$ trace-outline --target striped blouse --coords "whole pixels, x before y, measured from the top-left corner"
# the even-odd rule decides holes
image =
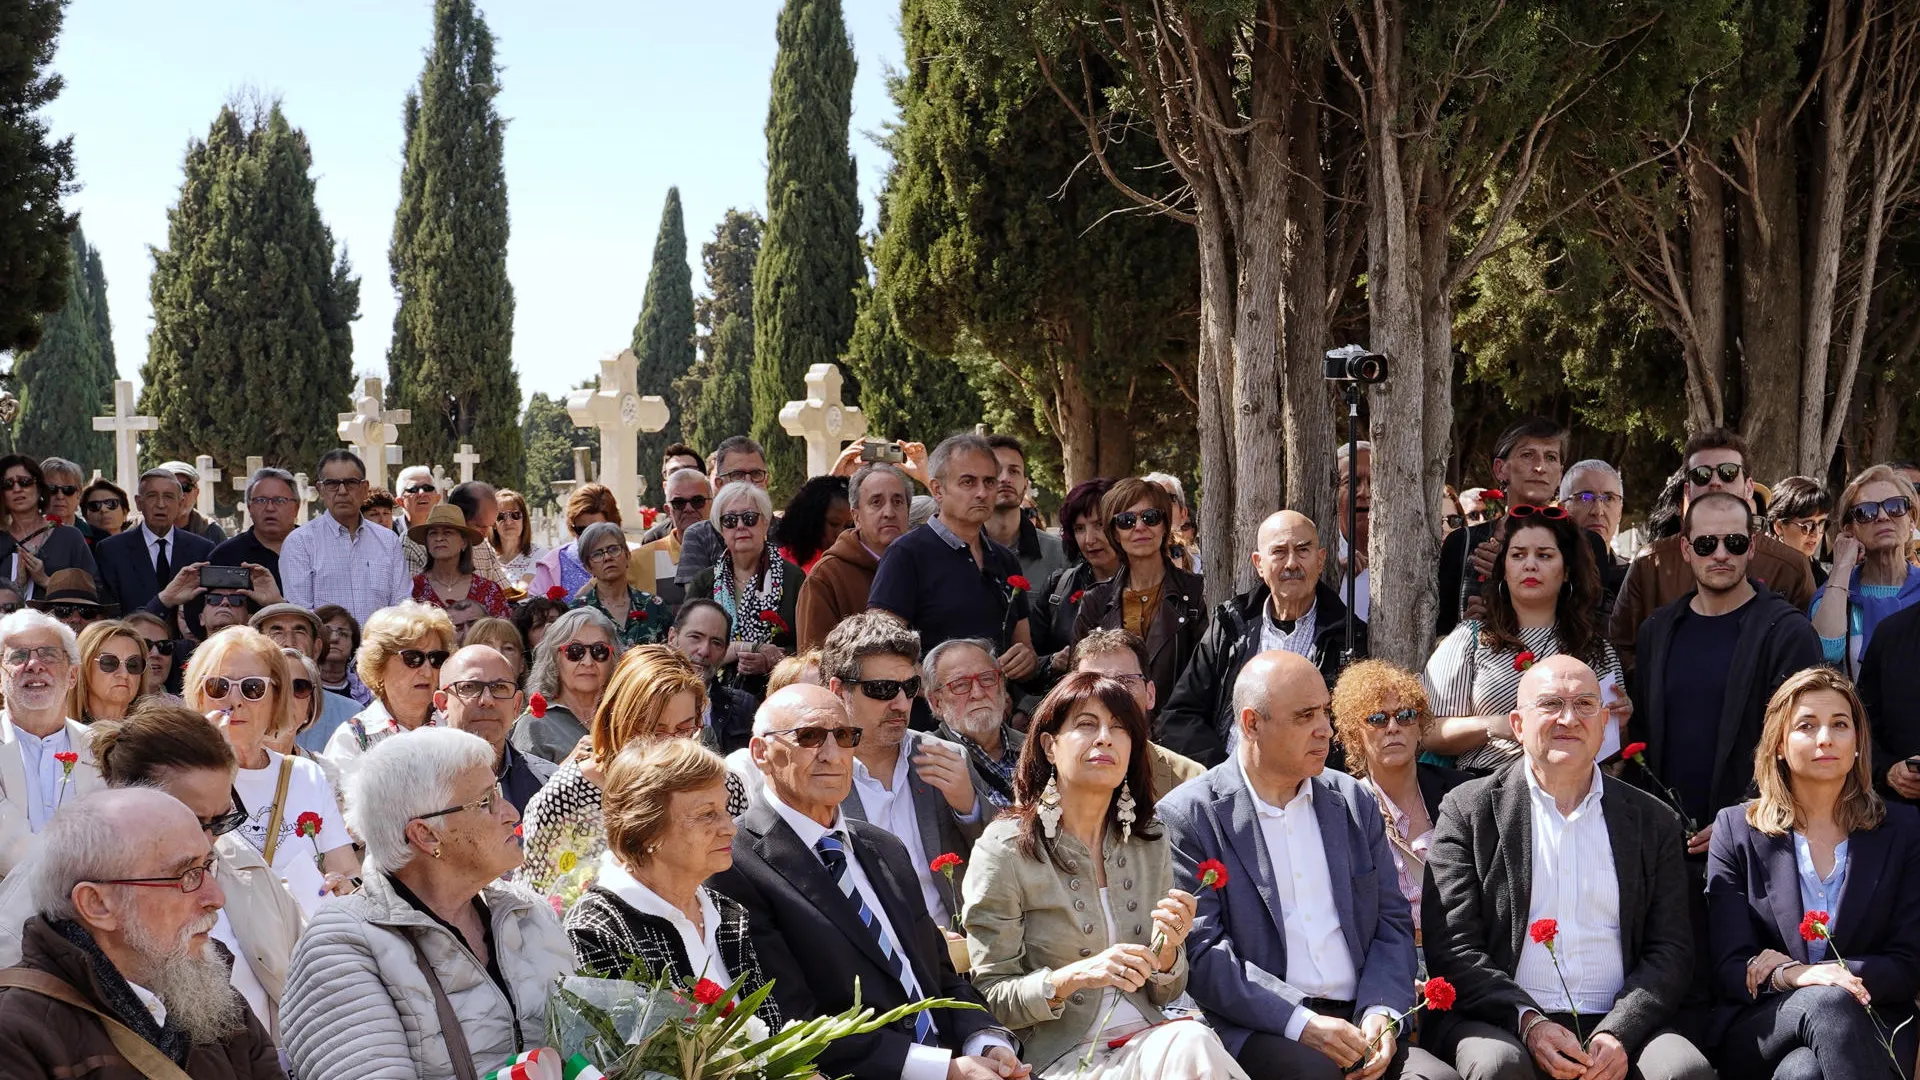
[[[1464,620],[1437,646],[1421,677],[1435,717],[1502,715],[1514,711],[1522,671],[1515,665],[1520,651],[1507,647],[1496,647],[1477,620]],[[1493,771],[1522,753],[1517,741],[1497,738],[1458,757],[1457,768],[1483,773]],[[1520,628],[1518,635],[1537,660],[1562,653],[1555,628]],[[1624,677],[1618,657],[1610,644],[1600,639],[1601,663],[1594,665],[1603,689],[1609,686],[1624,687]],[[1617,740],[1609,738],[1606,745],[1614,745]]]

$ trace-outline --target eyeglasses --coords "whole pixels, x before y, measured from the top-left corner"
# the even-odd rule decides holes
[[[5,655],[5,664],[11,668],[22,668],[32,661],[37,661],[44,666],[52,667],[68,663],[68,654],[63,648],[52,646],[28,647],[9,649]],[[56,618],[62,617],[55,613]]]
[[[435,669],[439,669],[449,657],[449,652],[442,650],[425,651],[417,649],[403,649],[397,655],[408,669],[419,669],[423,663],[428,664]]]
[[[742,481],[746,481],[758,486],[764,486],[769,480],[769,471],[763,468],[750,470],[734,470],[722,474],[716,479],[721,486],[731,483]]]
[[[606,663],[612,656],[611,647],[605,643],[596,642],[589,644],[577,642],[570,642],[562,648],[561,653],[570,662],[579,662],[590,655],[595,662]]]
[[[503,701],[512,699],[517,692],[517,688],[511,680],[463,680],[449,684],[442,689],[462,701],[470,704],[478,701],[483,693],[494,700]]]
[[[309,699],[313,691],[313,681],[303,678],[293,678],[291,682],[292,695],[297,699],[304,700]]]
[[[183,493],[195,490],[195,481],[184,476],[176,474],[180,489]]]
[[[80,489],[75,485],[50,485],[48,489],[51,494],[66,497],[72,497],[78,494]]]
[[[247,607],[250,598],[240,593],[207,593],[204,598],[205,606],[218,607],[223,606],[241,608]]]
[[[624,542],[605,545],[587,554],[586,559],[589,563],[616,555],[626,550]]]
[[[102,654],[95,657],[95,664],[102,673],[113,674],[121,670],[123,662],[119,657],[109,654]],[[131,675],[141,675],[147,667],[145,659],[136,656],[128,658],[124,661],[125,670]]]
[[[316,482],[315,486],[324,493],[334,494],[357,489],[367,484],[366,478],[324,478]]]
[[[1736,462],[1725,462],[1715,466],[1701,465],[1687,469],[1686,478],[1692,486],[1703,487],[1710,483],[1716,474],[1723,483],[1731,484],[1738,480],[1744,472],[1743,464]]]
[[[1390,722],[1401,727],[1418,727],[1421,715],[1420,710],[1416,708],[1403,708],[1391,713],[1383,711],[1373,713],[1363,718],[1369,726],[1378,729],[1385,729]]]
[[[704,511],[709,501],[708,497],[703,495],[688,497],[672,498],[667,501],[672,510],[683,512],[688,510],[699,511]]]
[[[504,510],[499,512],[498,517],[505,520],[520,521],[524,519],[525,515],[524,511],[518,510]]]
[[[222,676],[211,676],[203,680],[203,693],[208,699],[217,701],[226,699],[236,688],[240,697],[248,701],[258,701],[264,698],[271,687],[277,684],[272,678],[252,676],[235,680]]]
[[[414,495],[437,492],[437,488],[434,484],[428,483],[421,483],[405,488],[402,493],[408,495]]]
[[[976,686],[982,692],[990,693],[1000,687],[1002,676],[996,671],[983,671],[975,674],[958,676],[942,683],[941,688],[947,693],[956,697],[971,694]]]
[[[1752,543],[1751,537],[1743,532],[1723,535],[1706,535],[1690,538],[1689,543],[1696,556],[1704,558],[1712,556],[1723,542],[1729,555],[1738,557],[1747,553]]]
[[[24,605],[18,602],[0,602],[0,615],[9,614],[22,609]]]
[[[1804,536],[1810,537],[1824,532],[1828,519],[1823,518],[1787,520],[1778,522],[1779,525],[1799,531]]]
[[[1510,508],[1507,513],[1510,518],[1517,519],[1523,519],[1537,516],[1545,520],[1555,521],[1566,520],[1568,516],[1564,510],[1558,507],[1548,506],[1543,507],[1524,504],[1519,504]]]
[[[750,528],[757,526],[761,520],[762,516],[756,509],[747,511],[732,512],[721,515],[720,520],[722,529],[732,529],[744,526]]]
[[[855,727],[843,727],[831,728],[819,726],[804,726],[794,728],[770,731],[765,734],[772,736],[791,737],[797,746],[807,749],[819,749],[830,736],[837,746],[844,749],[858,746],[864,733],[862,729]]]
[[[903,692],[910,699],[918,696],[922,685],[921,677],[915,676],[904,680],[877,679],[873,680],[845,680],[853,685],[857,685],[865,696],[876,701],[890,701]]]
[[[1844,519],[1851,524],[1865,524],[1879,519],[1883,514],[1890,519],[1905,518],[1911,509],[1911,502],[1904,496],[1897,496],[1878,502],[1867,502],[1855,505],[1848,510]]]
[[[1446,526],[1449,530],[1458,529],[1462,527],[1466,524],[1466,518],[1460,514],[1446,514],[1443,519]]]
[[[230,789],[230,810],[212,818],[200,818],[201,826],[211,839],[232,832],[245,824],[250,815],[239,803],[237,791]]]
[[[269,496],[261,495],[251,497],[248,501],[250,505],[257,505],[277,509],[288,507],[293,505],[297,502],[296,498],[283,496]]]
[[[215,872],[218,859],[210,856],[204,864],[192,866],[178,876],[134,879],[117,879],[98,881],[93,884],[169,888],[175,888],[184,893],[193,893],[201,888],[207,878]]]
[[[466,803],[419,815],[414,820],[421,820],[471,810],[477,810],[491,815],[496,802],[505,801],[505,796],[497,785],[493,789],[479,799]]]
[[[1482,524],[1492,520],[1499,516],[1499,509],[1484,508],[1464,514],[1465,519],[1468,524]]]
[[[1538,698],[1533,704],[1534,709],[1544,716],[1557,718],[1565,715],[1569,707],[1579,719],[1590,719],[1599,713],[1602,703],[1597,696],[1584,695],[1570,700],[1553,697]]]
[[[1575,501],[1590,505],[1597,504],[1603,507],[1610,508],[1617,504],[1623,503],[1624,497],[1618,493],[1606,492],[1578,492],[1569,497],[1570,501]]]
[[[175,642],[169,639],[156,641],[152,640],[146,641],[146,647],[149,653],[164,656],[171,657],[175,650]]]
[[[76,604],[53,603],[46,606],[45,611],[58,621],[66,621],[76,619],[91,620],[99,615],[99,610],[96,606]]]
[[[1154,508],[1138,512],[1128,511],[1117,514],[1111,519],[1111,524],[1116,530],[1125,531],[1135,528],[1137,523],[1145,525],[1150,528],[1162,526],[1168,519],[1163,512]]]
[[[90,500],[83,504],[84,510],[89,513],[100,513],[116,511],[124,509],[124,503],[119,498],[110,498],[106,499]]]
[[[25,477],[11,477],[0,481],[0,490],[10,491],[34,488],[38,488],[39,484],[31,476]]]

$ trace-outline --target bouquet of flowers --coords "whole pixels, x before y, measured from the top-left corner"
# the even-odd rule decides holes
[[[740,999],[740,982],[726,988],[704,978],[689,989],[664,978],[652,978],[637,961],[626,980],[573,976],[559,978],[547,1001],[548,1041],[565,1060],[581,1059],[610,1080],[809,1080],[816,1075],[815,1060],[837,1039],[872,1032],[925,1009],[971,1009],[979,1006],[947,999],[923,999],[877,1016],[861,1003],[857,980],[854,1005],[841,1014],[788,1023],[775,1034],[755,1014],[771,990],[771,983]]]
[[[599,863],[595,850],[597,837],[578,826],[567,826],[560,829],[552,855],[552,880],[534,886],[543,893],[557,916],[564,918],[566,913],[597,880]]]

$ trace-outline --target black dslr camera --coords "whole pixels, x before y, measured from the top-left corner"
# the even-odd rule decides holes
[[[1329,380],[1370,384],[1380,383],[1387,378],[1387,359],[1384,355],[1370,351],[1360,345],[1348,345],[1325,352],[1324,377]]]

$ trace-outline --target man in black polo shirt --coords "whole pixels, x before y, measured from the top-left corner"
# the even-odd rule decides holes
[[[952,638],[978,638],[994,642],[1003,674],[1017,681],[1031,677],[1037,667],[1028,620],[1030,587],[1016,554],[984,534],[983,526],[992,514],[1000,466],[993,447],[981,435],[961,434],[944,439],[929,457],[931,489],[939,510],[926,526],[909,531],[889,546],[879,562],[869,596],[870,607],[891,611],[917,630],[925,651]]]
[[[279,564],[282,545],[295,526],[298,506],[294,477],[283,469],[268,467],[256,471],[249,480],[245,494],[246,508],[252,524],[248,529],[217,544],[208,560],[213,565],[231,566],[256,565],[263,567],[272,574],[277,588],[282,588]]]

